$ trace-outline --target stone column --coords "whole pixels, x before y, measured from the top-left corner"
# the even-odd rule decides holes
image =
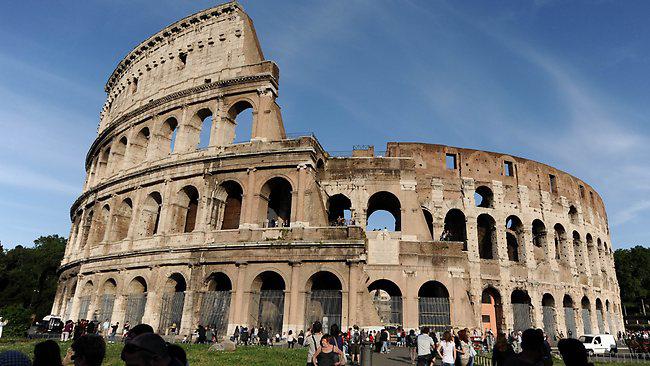
[[[82,288],[83,276],[79,275],[77,279],[76,287],[75,291],[75,295],[71,304],[70,317],[73,321],[77,321],[78,320],[79,310],[80,305],[79,298],[81,296]]]
[[[358,312],[359,290],[360,290],[358,285],[360,281],[361,269],[359,261],[348,261],[349,273],[348,280],[349,284],[348,289],[348,327],[352,327],[354,325],[358,325],[358,321],[359,317]],[[342,329],[347,329],[342,326],[341,326]]]
[[[296,194],[292,198],[292,203],[295,198],[295,205],[293,205],[290,225],[292,226],[303,227],[309,225],[305,221],[305,210],[304,206],[305,194],[306,179],[307,171],[310,168],[305,164],[299,164],[297,167],[298,173],[297,186],[295,189]]]
[[[256,168],[252,167],[247,169],[247,183],[244,191],[241,216],[243,221],[240,227],[259,227],[260,223],[267,218],[266,217],[257,219],[256,215],[259,193],[254,191],[256,184],[255,176]]]
[[[182,318],[180,326],[180,334],[190,334],[194,329],[194,319],[195,297],[196,291],[187,289],[185,292],[184,297],[184,302],[182,314]]]
[[[406,290],[403,295],[403,320],[405,329],[411,328],[415,329],[419,328],[419,319],[418,296],[419,287],[416,285],[417,279],[417,272],[414,270],[405,270],[406,280]]]
[[[242,325],[248,322],[245,317],[247,309],[244,309],[244,302],[245,286],[246,272],[248,265],[245,261],[236,263],[237,269],[236,281],[235,298],[234,304],[235,310],[234,317],[235,325]]]
[[[301,262],[288,262],[291,267],[291,272],[289,301],[288,301],[290,305],[287,318],[288,318],[288,328],[294,330],[294,332],[301,328],[301,317],[299,312],[300,310],[299,302],[301,289],[299,288],[300,274]]]

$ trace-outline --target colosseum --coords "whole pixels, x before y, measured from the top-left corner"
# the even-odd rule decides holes
[[[464,327],[505,331],[537,327],[551,334],[579,335],[598,332],[614,333],[623,329],[619,289],[615,274],[607,216],[602,199],[586,182],[550,166],[512,155],[433,144],[389,142],[382,153],[369,146],[358,146],[346,154],[327,153],[313,135],[287,135],[278,103],[279,67],[264,57],[252,21],[237,2],[228,2],[181,19],[148,38],[121,60],[104,86],[108,97],[101,111],[98,133],[86,157],[87,178],[82,193],[70,209],[72,227],[59,274],[59,284],[52,312],[68,319],[92,319],[149,324],[168,336],[189,334],[200,324],[213,326],[222,336],[240,325],[269,327],[273,332],[304,329],[313,321],[347,326],[401,326],[407,329],[429,326],[437,330]],[[367,226],[370,216],[380,212],[391,217],[391,224],[378,229]],[[240,113],[252,113],[249,136],[237,136]]]

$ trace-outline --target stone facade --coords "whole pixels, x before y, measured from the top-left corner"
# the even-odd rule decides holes
[[[82,193],[71,208],[72,230],[61,267],[59,285],[52,312],[71,319],[92,318],[149,323],[161,332],[187,334],[200,323],[214,325],[224,334],[243,324],[297,330],[316,319],[347,326],[403,325],[406,329],[428,324],[437,329],[452,326],[506,330],[532,326],[578,335],[588,332],[623,330],[619,291],[615,275],[606,213],[602,200],[590,186],[576,177],[535,161],[498,153],[420,143],[390,143],[380,157],[372,147],[358,148],[347,158],[328,154],[313,136],[287,137],[277,103],[279,70],[275,63],[264,59],[252,22],[235,1],[194,14],[167,27],[140,44],[122,60],[106,84],[107,100],[101,112],[98,135],[86,158],[87,179]],[[250,141],[234,144],[239,113],[251,108],[253,117]],[[395,220],[395,227],[366,232],[367,218],[376,211],[387,211]]]

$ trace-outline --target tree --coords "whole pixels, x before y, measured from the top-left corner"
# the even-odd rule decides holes
[[[56,291],[58,278],[56,273],[64,254],[66,239],[57,235],[40,237],[34,241],[34,247],[28,248],[19,245],[8,251],[0,250],[0,316],[6,316],[4,312],[15,315],[17,322],[24,320],[25,313],[37,318],[41,318],[50,312]]]
[[[634,304],[641,298],[647,299],[650,295],[650,248],[646,248],[641,246],[636,246],[629,249],[619,249],[615,251],[614,256],[616,273],[620,288],[623,303]]]

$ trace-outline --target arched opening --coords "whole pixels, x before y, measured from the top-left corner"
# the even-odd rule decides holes
[[[606,313],[607,321],[609,329],[609,333],[612,334],[616,334],[616,330],[612,321],[612,317],[611,315],[612,307],[611,309],[609,300],[606,300],[605,304],[606,306]]]
[[[386,229],[390,231],[401,231],[401,205],[399,199],[392,193],[384,191],[380,191],[373,194],[368,200],[367,215],[366,230],[379,230]]]
[[[126,136],[122,136],[119,140],[117,144],[114,145],[112,152],[113,155],[112,160],[112,172],[116,172],[122,169],[126,152],[128,141]]]
[[[142,322],[147,299],[147,284],[144,278],[138,275],[137,277],[133,278],[128,287],[128,293],[126,297],[125,316],[125,322],[128,322],[132,326],[143,323]]]
[[[422,212],[429,232],[430,234],[431,240],[435,240],[433,222],[433,217],[430,211],[425,208],[422,208]]]
[[[63,320],[67,320],[71,319],[72,302],[75,297],[76,289],[77,285],[77,281],[78,280],[74,279],[68,284],[70,290],[69,291],[67,296],[68,297],[64,299],[63,305],[65,306],[64,317],[63,315]],[[608,312],[609,310],[609,304],[608,306]],[[610,328],[611,330],[611,325]]]
[[[591,272],[590,270],[592,276],[598,275],[599,271],[599,259],[598,252],[594,243],[593,236],[589,233],[587,233],[586,238],[587,250],[587,254],[586,258],[589,260],[590,266]]]
[[[211,133],[213,122],[213,114],[209,109],[205,108],[197,111],[196,117],[201,123],[200,131],[199,136],[199,140],[197,145],[197,149],[204,149],[210,147],[210,141]]]
[[[518,331],[523,331],[532,327],[531,314],[531,300],[529,296],[525,291],[517,289],[512,292],[511,297],[511,301],[513,312],[513,319],[514,321],[513,330]]]
[[[496,335],[502,332],[503,326],[503,310],[501,296],[495,288],[491,287],[488,287],[483,290],[481,298],[481,306],[482,330],[486,331],[489,329]]]
[[[328,198],[328,221],[331,226],[345,226],[349,224],[351,219],[351,202],[349,198],[342,194],[336,194]]]
[[[262,199],[264,212],[266,218],[263,227],[290,227],[292,196],[292,186],[285,178],[275,177],[265,183],[260,193],[260,198]]]
[[[543,222],[539,219],[535,219],[532,224],[533,248],[533,252],[536,262],[539,263],[543,261],[546,257],[545,254],[545,250],[547,243],[547,235],[546,228]]]
[[[169,117],[163,124],[161,128],[161,145],[162,155],[166,155],[175,152],[175,147],[176,139],[178,128],[178,123],[175,117]]]
[[[568,214],[571,222],[572,224],[577,225],[579,220],[577,208],[574,206],[572,204],[569,208]]]
[[[341,327],[342,313],[342,285],[337,276],[330,272],[326,271],[320,271],[311,276],[306,285],[307,297],[307,303],[305,319],[305,329],[316,321],[320,321],[323,325],[323,329],[328,329],[331,325],[335,324]]]
[[[149,237],[158,233],[160,219],[162,207],[162,198],[159,192],[153,192],[148,195],[141,210],[141,225],[138,233],[138,237]]]
[[[174,335],[178,334],[181,325],[185,298],[185,293],[187,286],[184,276],[179,273],[173,273],[168,278],[163,288],[163,294],[161,303],[161,307],[159,329],[159,334],[170,335]]]
[[[102,179],[110,175],[110,173],[108,170],[108,166],[110,158],[111,149],[109,145],[108,147],[104,148],[100,154],[98,161],[97,176],[98,179]]]
[[[91,210],[87,212],[86,217],[84,221],[83,227],[82,238],[80,245],[80,249],[83,249],[88,243],[91,231],[92,231],[92,226],[94,218],[94,212],[95,211]]]
[[[84,285],[81,292],[79,300],[79,308],[78,319],[88,319],[89,308],[94,290],[92,281],[87,281]]]
[[[583,324],[583,334],[591,334],[592,332],[591,319],[591,312],[590,303],[589,299],[585,296],[584,296],[581,301],[581,312]]]
[[[219,272],[214,272],[208,278],[208,290],[202,296],[201,315],[200,320],[201,324],[215,330],[217,339],[226,335],[228,325],[232,288],[232,284],[230,279],[225,273]]]
[[[403,323],[403,309],[402,294],[398,286],[392,281],[384,279],[380,279],[373,282],[367,287],[372,297],[374,306],[376,310],[380,324],[372,324],[379,326],[391,326],[399,328]]]
[[[555,302],[554,298],[551,294],[547,293],[543,295],[542,300],[543,327],[544,331],[548,336],[549,341],[555,340],[556,330],[556,321]]]
[[[428,281],[421,286],[418,293],[419,323],[419,327],[428,326],[433,332],[443,332],[451,327],[450,314],[450,308],[449,293],[445,286],[436,281]]]
[[[250,324],[267,329],[271,335],[273,331],[281,333],[283,324],[285,280],[278,273],[270,271],[260,273],[253,282],[252,287],[250,307]]]
[[[199,200],[199,191],[193,186],[185,186],[177,193],[177,201],[174,207],[174,225],[172,225],[172,232],[176,232],[189,233],[194,231],[196,224]]]
[[[497,251],[496,222],[489,214],[480,214],[477,219],[477,231],[479,250],[479,255],[481,259],[493,259],[497,258]]]
[[[129,162],[132,165],[136,165],[146,160],[148,145],[149,147],[150,135],[150,131],[148,127],[143,127],[138,133],[132,140],[128,150]]]
[[[493,208],[493,192],[489,187],[485,186],[480,186],[475,190],[474,197],[476,207],[489,208]]]
[[[518,217],[513,215],[514,216],[509,216],[506,220],[506,235],[508,258],[510,261],[519,262],[522,256],[523,250],[524,236],[524,232],[523,225],[521,221]]]
[[[574,303],[572,299],[569,295],[565,295],[563,299],[563,306],[565,318],[566,334],[567,338],[575,338],[577,337],[575,309]]]
[[[115,279],[107,279],[102,286],[98,308],[95,314],[94,319],[102,322],[106,321],[111,322],[113,311],[117,287]]]
[[[220,230],[238,229],[239,227],[242,207],[243,191],[242,187],[236,181],[225,181],[220,186],[226,193],[225,201],[221,201],[223,208],[223,215]]]
[[[123,200],[113,216],[113,223],[112,230],[114,237],[114,241],[119,241],[124,239],[127,237],[131,221],[132,215],[132,209],[133,205],[130,197]]]
[[[554,236],[555,256],[556,260],[560,260],[562,262],[566,264],[568,263],[568,258],[566,248],[566,243],[567,239],[566,236],[566,232],[563,226],[559,223],[554,226]]]
[[[230,143],[244,142],[252,140],[253,110],[253,106],[247,101],[242,100],[233,105],[228,112],[228,118],[231,123],[229,132],[228,130],[225,136],[233,136],[227,141]]]
[[[579,273],[584,275],[586,272],[585,256],[582,249],[582,243],[580,235],[577,231],[573,231],[573,238],[574,258],[575,264]]]
[[[461,210],[457,209],[452,209],[447,212],[445,217],[444,226],[444,230],[440,238],[441,241],[455,241],[464,243],[463,250],[467,250],[466,220],[465,216]]]
[[[99,243],[105,240],[106,233],[106,229],[108,225],[110,218],[110,206],[107,204],[105,204],[100,211],[100,215],[95,222],[96,227],[95,228],[95,234],[94,238],[93,243]]]
[[[600,334],[604,334],[605,332],[605,326],[604,317],[603,306],[602,302],[598,297],[596,300],[596,312],[597,318],[598,330]]]

